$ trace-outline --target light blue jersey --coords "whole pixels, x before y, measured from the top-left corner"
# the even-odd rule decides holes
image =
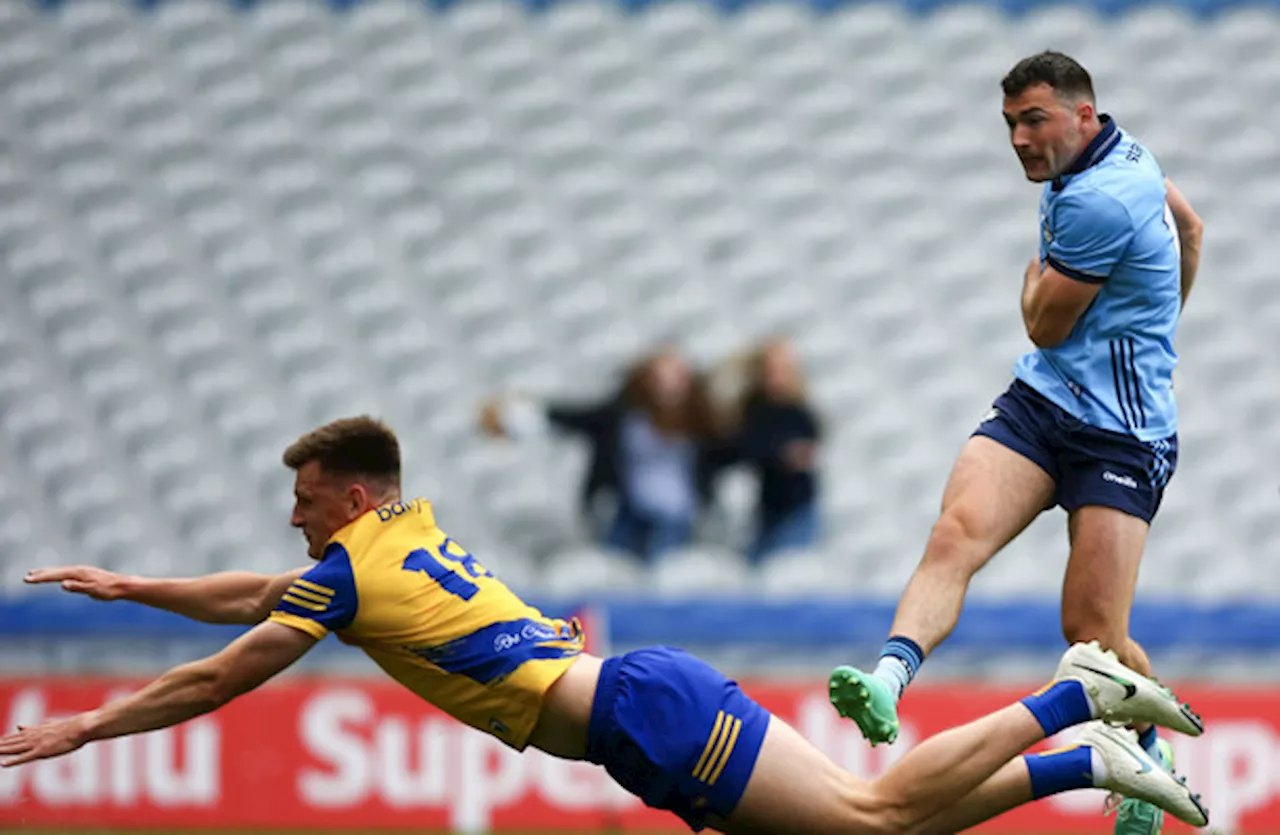
[[[1171,213],[1167,206],[1164,175],[1150,152],[1122,130],[1105,115],[1102,130],[1069,172],[1046,184],[1040,203],[1041,261],[1070,278],[1104,285],[1065,341],[1052,348],[1035,350],[1018,358],[1014,375],[1075,417],[1094,427],[1129,434],[1143,441],[1161,440],[1177,433],[1177,412],[1171,377],[1178,358],[1173,345],[1181,306],[1179,246]]]

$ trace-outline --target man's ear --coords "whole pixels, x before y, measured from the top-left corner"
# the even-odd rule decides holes
[[[1085,98],[1076,104],[1076,114],[1081,124],[1088,124],[1096,118],[1096,106]]]
[[[358,481],[353,480],[346,489],[345,495],[348,503],[349,515],[354,519],[372,507],[369,493],[366,487]]]

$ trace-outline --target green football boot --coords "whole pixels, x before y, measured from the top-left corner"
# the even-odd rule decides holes
[[[893,743],[899,734],[899,723],[894,695],[889,685],[877,677],[848,666],[841,666],[834,670],[829,679],[829,696],[833,705],[841,716],[852,719],[857,725],[865,738],[874,746],[880,743]]]

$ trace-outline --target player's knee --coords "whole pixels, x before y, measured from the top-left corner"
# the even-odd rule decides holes
[[[918,817],[905,797],[900,797],[886,791],[880,786],[875,786],[871,792],[858,798],[858,818],[863,822],[857,831],[871,833],[878,835],[905,835],[912,832]]]
[[[960,509],[949,509],[944,511],[932,528],[925,554],[925,562],[954,569],[970,574],[976,572],[989,556],[982,527],[972,514]]]

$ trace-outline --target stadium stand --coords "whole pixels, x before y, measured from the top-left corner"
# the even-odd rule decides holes
[[[0,337],[0,588],[15,597],[28,566],[77,560],[147,574],[293,566],[302,552],[287,524],[291,476],[278,464],[282,446],[312,424],[348,413],[374,411],[402,432],[409,492],[433,497],[444,526],[521,589],[566,600],[606,587],[664,595],[694,587],[785,596],[811,588],[893,598],[915,565],[954,452],[1003,385],[1024,342],[1015,304],[1018,276],[1035,242],[1035,189],[1020,178],[998,112],[998,78],[1023,53],[1050,46],[1074,52],[1095,74],[1103,107],[1150,145],[1208,224],[1202,274],[1179,339],[1182,457],[1153,534],[1140,588],[1145,596],[1196,600],[1203,623],[1221,623],[1224,602],[1274,597],[1280,585],[1280,521],[1274,465],[1280,458],[1280,376],[1272,359],[1280,330],[1280,288],[1273,279],[1279,218],[1280,7],[1201,0],[1156,6],[1112,0],[1069,6],[1018,0],[990,3],[645,4],[506,2],[231,3],[206,0],[142,3],[0,3],[0,246],[6,270]],[[577,542],[574,500],[581,451],[557,441],[524,448],[485,442],[473,428],[476,404],[493,389],[600,393],[620,366],[657,338],[678,335],[694,356],[708,362],[777,331],[794,335],[831,431],[823,465],[829,536],[823,549],[753,575],[735,555],[702,546],[680,578],[661,565],[651,575]],[[1065,556],[1061,514],[1050,514],[978,578],[979,598],[1054,595]],[[4,620],[21,622],[19,597]]]

